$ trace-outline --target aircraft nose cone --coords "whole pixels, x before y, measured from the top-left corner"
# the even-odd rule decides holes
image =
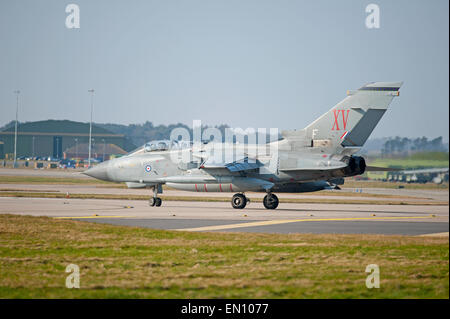
[[[104,163],[102,163],[90,168],[82,173],[89,176],[90,176],[97,179],[104,180],[109,180],[107,172],[107,165]]]

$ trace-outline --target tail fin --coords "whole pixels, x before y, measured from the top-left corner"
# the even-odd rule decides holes
[[[374,82],[366,85],[355,91],[347,91],[348,96],[331,109],[309,125],[304,130],[305,137],[312,140],[311,146],[315,146],[334,147],[340,145],[347,147],[362,147],[377,124],[387,109],[393,98],[399,95],[399,89],[404,82]]]

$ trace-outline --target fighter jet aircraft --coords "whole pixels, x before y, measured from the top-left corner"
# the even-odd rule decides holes
[[[98,179],[115,182],[125,182],[131,188],[149,187],[154,191],[148,205],[159,207],[163,202],[158,196],[162,191],[162,184],[177,189],[198,192],[228,192],[235,193],[230,201],[234,209],[243,209],[249,201],[244,192],[259,191],[266,192],[263,202],[264,208],[273,209],[278,207],[279,201],[275,193],[280,192],[309,192],[335,188],[344,183],[344,177],[359,175],[368,170],[387,170],[367,166],[363,157],[354,155],[364,144],[383,115],[394,97],[398,95],[402,82],[375,82],[367,84],[355,91],[348,91],[346,97],[327,112],[303,129],[282,132],[282,138],[265,144],[209,143],[188,143],[177,140],[150,142],[123,157],[110,160],[88,169],[85,174]]]

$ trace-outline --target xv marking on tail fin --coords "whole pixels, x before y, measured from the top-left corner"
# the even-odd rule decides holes
[[[337,131],[341,130],[339,127],[339,114],[342,114],[342,126],[345,131],[347,126],[348,120],[348,118],[350,110],[348,108],[347,110],[343,109],[339,110],[340,109],[335,109],[333,110],[334,118],[334,122],[332,128],[332,130],[337,130]]]

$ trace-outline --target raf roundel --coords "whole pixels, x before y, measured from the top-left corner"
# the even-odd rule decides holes
[[[152,169],[150,165],[146,165],[145,168],[145,170],[146,172],[150,172],[151,170]]]

